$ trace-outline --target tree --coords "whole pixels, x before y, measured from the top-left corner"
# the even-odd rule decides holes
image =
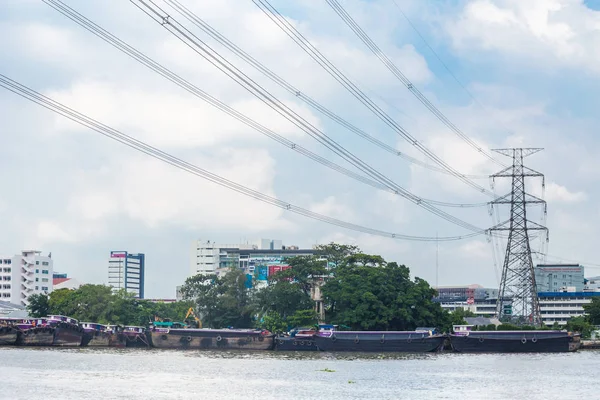
[[[582,305],[586,314],[586,319],[590,324],[595,325],[600,325],[600,297],[593,297],[590,303]]]
[[[569,319],[565,327],[568,331],[579,332],[582,338],[587,339],[591,338],[591,334],[594,329],[593,325],[588,322],[585,317],[581,316],[573,317]]]
[[[27,309],[30,316],[37,318],[44,317],[50,314],[49,297],[45,294],[34,294],[29,296],[28,300],[29,304],[27,305]]]
[[[326,245],[317,245],[315,248],[319,257],[326,259],[334,268],[343,263],[344,263],[349,256],[360,253],[360,249],[356,246],[351,245],[347,245],[337,244],[332,242]]]
[[[250,289],[246,288],[246,276],[243,271],[235,269],[221,277],[214,275],[197,275],[187,279],[182,288],[183,297],[190,300],[196,305],[196,313],[202,321],[204,326],[216,328],[231,326],[242,328],[251,327],[253,314],[252,310]]]
[[[386,263],[383,257],[358,253],[350,255],[336,267],[333,276],[329,278],[323,287],[323,293],[328,306],[328,313],[333,323],[346,325],[358,330],[409,330],[422,326],[441,328],[447,325],[447,314],[440,305],[432,301],[435,292],[426,281],[416,277],[414,281],[410,281],[410,271],[406,266],[395,263]]]

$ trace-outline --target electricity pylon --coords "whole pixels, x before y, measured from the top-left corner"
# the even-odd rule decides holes
[[[508,240],[503,265],[497,305],[497,314],[499,319],[537,326],[541,325],[541,319],[530,240],[529,231],[544,231],[548,240],[547,228],[528,219],[527,214],[528,205],[541,204],[546,214],[546,202],[542,199],[526,192],[525,187],[526,178],[535,177],[541,177],[544,186],[544,175],[525,166],[523,162],[523,158],[543,150],[539,148],[514,148],[510,149],[495,149],[494,151],[513,159],[512,165],[490,177],[494,180],[498,178],[512,178],[511,192],[491,202],[492,206],[502,204],[510,204],[510,218],[491,229],[492,233],[500,234],[508,232]]]

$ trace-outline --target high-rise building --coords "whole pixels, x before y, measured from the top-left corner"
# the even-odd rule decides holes
[[[109,281],[109,285],[112,286],[114,291],[125,289],[129,292],[135,294],[137,298],[144,299],[145,258],[143,253],[132,254],[125,251],[111,251],[110,256],[108,269]]]
[[[537,290],[539,292],[561,292],[566,290],[580,292],[584,291],[584,267],[578,264],[541,264],[534,267]]]
[[[51,293],[53,289],[53,261],[50,254],[47,256],[42,256],[41,251],[33,250],[23,250],[20,255],[16,255],[11,257],[0,257],[0,301],[3,301],[23,306],[28,305],[28,299],[32,294]]]

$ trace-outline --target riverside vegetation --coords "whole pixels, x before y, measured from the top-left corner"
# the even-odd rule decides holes
[[[186,300],[172,303],[154,303],[136,298],[124,291],[113,293],[109,287],[101,285],[84,285],[76,290],[62,289],[54,291],[49,295],[34,295],[30,297],[29,313],[35,317],[53,314],[68,315],[81,321],[91,321],[105,324],[136,325],[146,326],[156,316],[164,319],[181,320],[190,306],[194,308],[204,327],[217,328],[232,326],[239,328],[264,328],[274,332],[282,332],[296,326],[311,326],[318,322],[311,295],[316,277],[328,277],[321,287],[327,323],[338,324],[342,329],[365,330],[413,330],[418,327],[434,327],[447,332],[456,324],[465,324],[464,318],[475,315],[462,309],[449,313],[432,300],[436,293],[426,280],[416,277],[411,280],[409,267],[384,260],[381,256],[362,253],[358,247],[333,243],[317,247],[315,256],[295,257],[287,260],[291,268],[269,276],[269,285],[263,289],[247,288],[247,275],[237,268],[224,275],[198,275],[187,279],[182,288],[182,294]],[[600,324],[600,299],[595,299],[585,307],[587,313],[585,317],[572,318],[566,329],[581,332],[583,337],[589,337],[595,325]],[[505,324],[498,326],[479,327],[480,330],[497,330],[535,329]]]

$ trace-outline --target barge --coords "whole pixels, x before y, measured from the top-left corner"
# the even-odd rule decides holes
[[[316,345],[320,351],[335,352],[351,351],[354,352],[397,352],[414,353],[433,352],[440,351],[443,347],[446,336],[438,334],[431,330],[416,330],[414,331],[341,331],[319,332],[315,337]]]
[[[298,328],[290,331],[288,335],[280,335],[275,337],[275,350],[280,351],[319,351],[314,338],[318,331],[313,328]]]
[[[146,328],[138,326],[125,326],[119,334],[120,339],[124,342],[126,347],[150,347],[149,339],[146,333]]]
[[[9,319],[0,319],[0,346],[5,345],[15,345],[17,341],[19,331],[17,327],[13,325],[13,320]]]
[[[59,315],[50,315],[48,317],[46,327],[52,329],[53,329],[53,339],[52,346],[71,347],[76,347],[81,345],[83,337],[83,330],[78,321],[70,317]]]
[[[263,350],[271,350],[274,345],[274,335],[265,330],[255,329],[206,329],[186,328],[184,323],[168,322],[155,322],[149,329],[148,335],[152,346],[158,348],[183,349],[228,349]]]
[[[83,333],[82,346],[95,347],[125,347],[125,338],[118,333],[118,329],[116,326],[106,325],[88,322],[82,322],[81,325],[83,329]]]
[[[468,325],[458,325],[453,327],[454,334],[449,335],[452,348],[455,352],[468,353],[544,353],[569,352],[577,351],[581,345],[580,334],[569,332],[562,330],[507,331],[475,331],[471,330],[472,326]]]

